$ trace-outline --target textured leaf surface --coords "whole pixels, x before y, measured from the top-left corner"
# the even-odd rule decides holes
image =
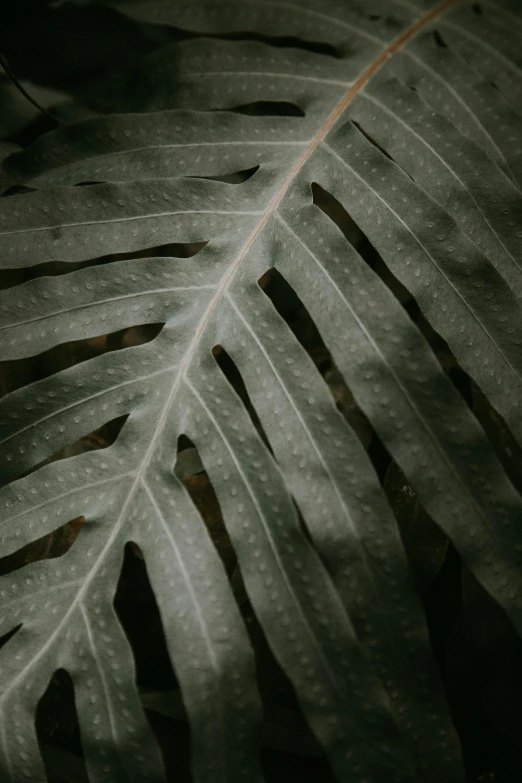
[[[0,578],[1,634],[19,628],[0,653],[0,770],[5,781],[47,780],[33,724],[36,705],[55,669],[65,668],[73,681],[89,781],[160,781],[163,767],[136,688],[132,652],[112,606],[126,542],[135,541],[143,554],[191,727],[193,775],[197,782],[262,780],[259,759],[261,713],[251,644],[219,556],[174,464],[179,435],[189,437],[216,493],[250,602],[276,659],[291,681],[306,719],[339,781],[463,781],[460,749],[431,652],[425,621],[393,516],[371,461],[307,353],[257,282],[271,267],[284,277],[304,304],[361,409],[434,521],[452,542],[471,571],[522,632],[521,502],[480,425],[439,364],[428,342],[387,285],[313,199],[312,182],[339,201],[513,433],[521,440],[520,261],[520,59],[513,32],[522,24],[516,3],[485,1],[481,20],[468,2],[263,2],[258,1],[117,3],[116,8],[143,24],[174,25],[195,35],[139,58],[125,80],[106,88],[115,113],[63,127],[4,160],[9,179],[38,190],[1,199],[0,251],[5,269],[25,269],[37,264],[74,265],[66,274],[40,276],[0,293],[0,330],[4,359],[16,361],[70,343],[152,323],[164,326],[150,343],[103,353],[12,392],[0,402],[2,553],[7,555],[80,515],[86,519],[76,544],[58,560],[34,563]],[[68,445],[121,416],[128,416],[116,441],[105,450],[43,464]],[[270,449],[217,362],[213,351],[220,344],[238,368]],[[303,116],[246,116],[247,103],[271,108],[276,102],[297,106]],[[196,256],[181,258],[160,251],[174,243],[198,243]],[[83,265],[97,258],[130,253],[136,256]],[[241,184],[228,175],[247,171]]]

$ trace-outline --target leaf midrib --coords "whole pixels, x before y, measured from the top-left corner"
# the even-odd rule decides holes
[[[22,680],[26,672],[41,658],[57,636],[69,616],[83,596],[102,563],[105,555],[118,535],[136,493],[142,484],[145,475],[181,382],[194,355],[202,335],[218,303],[224,294],[246,255],[287,192],[291,184],[313,152],[329,131],[351,101],[377,71],[399,50],[431,22],[463,0],[444,0],[433,9],[424,14],[387,46],[383,50],[379,56],[367,67],[330,114],[306,150],[287,176],[263,214],[261,219],[248,238],[218,285],[216,292],[203,315],[192,339],[179,366],[179,370],[163,408],[141,464],[136,472],[134,481],[130,489],[119,516],[97,560],[71,604],[63,619],[49,638],[36,654],[10,683],[0,697],[0,705],[17,684]]]

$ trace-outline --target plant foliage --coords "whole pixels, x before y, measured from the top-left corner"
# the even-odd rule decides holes
[[[163,31],[158,44],[103,81],[103,111],[50,131],[3,161],[10,188],[0,203],[0,251],[4,270],[21,270],[18,285],[0,292],[1,359],[14,363],[137,328],[145,338],[87,355],[5,395],[0,404],[2,487],[0,491],[2,556],[8,556],[75,519],[77,539],[62,557],[40,559],[0,577],[1,634],[10,635],[0,654],[0,778],[9,783],[47,780],[34,723],[36,707],[54,672],[64,668],[72,681],[88,778],[91,783],[164,780],[163,762],[136,687],[132,652],[113,605],[126,543],[133,542],[143,555],[191,728],[192,778],[200,783],[261,781],[259,750],[262,711],[251,643],[222,559],[183,478],[204,469],[213,487],[250,605],[338,781],[464,781],[460,747],[429,640],[425,618],[396,521],[364,444],[362,420],[401,470],[421,505],[518,632],[522,631],[522,503],[494,446],[432,347],[437,340],[519,442],[522,437],[520,319],[521,272],[520,5],[516,0],[294,0],[154,0],[112,6],[140,29]],[[308,350],[268,293],[274,279],[301,302],[359,407],[359,420],[344,416]],[[106,447],[78,454],[71,443],[113,427]],[[220,358],[233,367],[242,384],[240,392]],[[417,319],[403,305],[403,295],[415,304]]]

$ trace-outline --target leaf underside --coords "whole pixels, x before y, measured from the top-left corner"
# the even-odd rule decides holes
[[[35,190],[1,199],[0,254],[6,270],[54,264],[61,274],[40,273],[0,293],[1,359],[16,362],[74,341],[95,340],[127,328],[163,325],[149,341],[100,353],[12,391],[0,401],[2,557],[10,555],[73,519],[84,518],[78,539],[61,558],[41,560],[0,577],[1,635],[18,628],[0,652],[0,776],[3,782],[47,780],[33,721],[37,704],[55,670],[66,669],[72,680],[89,781],[164,781],[163,764],[136,689],[133,656],[113,605],[126,542],[133,541],[143,554],[191,728],[192,771],[195,782],[258,781],[261,711],[252,648],[222,561],[176,464],[176,445],[183,434],[195,447],[188,470],[205,470],[215,492],[250,603],[275,657],[295,689],[302,710],[338,781],[464,781],[460,747],[430,648],[422,606],[410,575],[397,524],[360,437],[339,410],[320,372],[258,281],[275,269],[304,305],[363,414],[431,517],[518,632],[522,632],[521,501],[478,420],[445,373],[427,339],[391,289],[313,196],[316,187],[340,204],[468,376],[521,443],[521,184],[522,179],[520,5],[506,0],[456,1],[183,0],[114,4],[114,8],[143,26],[175,26],[191,35],[151,52],[105,85],[110,113],[60,127],[3,161],[10,182]],[[127,417],[114,443],[71,457],[65,447],[119,418]],[[256,415],[255,422],[216,360],[217,345],[234,361]],[[160,249],[193,242],[196,255],[181,258]]]

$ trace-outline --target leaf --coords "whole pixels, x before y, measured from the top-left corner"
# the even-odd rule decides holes
[[[278,705],[270,721],[266,721],[263,726],[261,742],[262,746],[274,749],[306,756],[313,757],[320,755],[320,748],[316,747],[316,743],[313,736],[307,731],[306,726],[298,726],[298,715],[288,708]],[[144,708],[177,720],[187,720],[184,711],[181,701],[179,691],[153,692],[143,693],[141,698]]]
[[[115,113],[64,126],[7,158],[3,168],[18,185],[39,189],[1,200],[0,249],[6,270],[73,263],[73,271],[48,277],[42,272],[0,295],[0,323],[6,360],[13,361],[125,329],[164,324],[153,340],[94,356],[13,391],[1,401],[2,547],[6,556],[79,515],[86,519],[78,539],[58,561],[40,561],[1,577],[2,634],[19,628],[1,651],[0,768],[8,781],[46,780],[31,716],[54,670],[64,668],[72,677],[89,780],[163,780],[162,762],[139,700],[130,648],[112,606],[125,544],[131,540],[143,554],[190,724],[193,776],[199,782],[261,780],[258,753],[261,712],[252,649],[231,585],[203,518],[174,465],[179,436],[191,440],[213,489],[250,603],[274,655],[294,687],[302,711],[339,781],[464,780],[461,754],[396,523],[369,456],[304,347],[257,282],[272,267],[291,286],[316,326],[354,400],[425,509],[520,633],[522,628],[520,519],[522,504],[481,427],[394,292],[363,257],[365,241],[414,299],[420,313],[520,439],[520,277],[516,220],[520,208],[516,108],[467,58],[469,2],[365,3],[199,1],[116,5],[141,24],[177,24],[193,36],[150,52],[108,84],[105,99]],[[490,44],[504,64],[502,85],[518,67],[509,29],[521,23],[507,2],[489,3],[506,38]],[[64,448],[120,417],[128,417],[112,446],[62,460]],[[338,201],[356,225],[361,244],[351,243],[313,196],[313,182]],[[230,358],[245,389],[240,393],[216,360],[217,345]],[[194,257],[175,257],[164,248],[197,242]]]

